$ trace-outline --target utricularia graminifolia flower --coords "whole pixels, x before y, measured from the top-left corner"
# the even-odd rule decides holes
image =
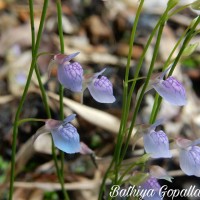
[[[151,178],[148,178],[145,182],[140,185],[140,190],[143,191],[142,199],[147,200],[161,200],[163,199],[161,194],[160,193],[161,187],[156,178],[152,176],[149,177]]]
[[[36,133],[34,137],[34,141],[39,135],[50,132],[52,135],[53,141],[56,147],[66,153],[73,154],[73,153],[77,153],[81,151],[80,139],[77,130],[70,122],[75,119],[76,114],[73,114],[69,116],[62,121],[51,119],[46,120],[46,122],[44,126],[39,129]]]
[[[58,79],[61,84],[66,88],[74,92],[84,92],[84,91],[87,87],[91,95],[97,102],[104,103],[112,103],[115,101],[115,97],[113,95],[113,88],[112,83],[108,80],[109,79],[101,74],[105,71],[105,69],[86,78],[86,76],[84,76],[84,72],[82,66],[77,62],[70,61],[80,53],[76,52],[67,56],[63,54],[59,54],[55,55],[53,60],[51,62],[55,63],[55,61],[58,65]]]
[[[145,132],[143,136],[144,146],[145,151],[153,158],[170,158],[171,156],[171,154],[169,148],[169,141],[167,135],[161,130],[157,131],[155,130],[158,125],[160,125],[160,124],[162,120],[159,120],[148,128]]]
[[[163,99],[167,101],[173,105],[180,106],[182,106],[186,104],[186,93],[184,88],[182,84],[172,76],[169,77],[165,80],[163,79],[165,75],[167,72],[171,67],[169,67],[159,76],[156,79],[152,81],[152,86],[158,93]]]
[[[180,163],[180,167],[182,171],[186,174],[190,176],[193,175],[199,177],[200,177],[200,147],[198,146],[196,146],[200,144],[200,139],[193,141],[187,139],[179,138],[175,140],[179,148],[180,154],[179,159]]]

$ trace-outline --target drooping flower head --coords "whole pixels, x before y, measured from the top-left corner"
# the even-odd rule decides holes
[[[179,159],[180,163],[180,167],[182,171],[186,174],[190,176],[193,175],[199,177],[200,177],[200,147],[195,145],[197,145],[200,144],[200,139],[198,139],[192,142],[193,141],[185,139],[179,138],[176,141],[177,145],[179,146],[180,154]]]
[[[162,130],[156,131],[155,132],[156,127],[160,124],[160,121],[158,121],[147,129],[146,133],[144,133],[143,138],[144,144],[144,148],[147,153],[149,153],[152,158],[170,158],[171,156],[171,154],[169,148],[169,141],[167,136]]]
[[[74,92],[81,92],[82,88],[83,74],[83,70],[81,65],[77,62],[70,62],[73,58],[79,54],[79,52],[75,52],[77,53],[69,54],[71,55],[67,56],[63,54],[58,54],[54,56],[54,60],[58,63],[58,79],[61,84],[66,88],[69,89]]]
[[[104,69],[99,72],[94,74],[92,78],[89,82],[88,85],[88,89],[93,98],[98,102],[105,103],[113,103],[115,101],[115,97],[113,95],[113,88],[112,84],[107,78],[107,77],[100,75],[107,69]]]
[[[66,88],[74,92],[84,92],[84,90],[88,87],[90,93],[94,99],[98,102],[103,103],[112,103],[115,101],[115,97],[113,95],[113,88],[112,84],[107,78],[107,77],[100,75],[106,70],[104,69],[97,73],[90,75],[89,78],[83,75],[83,70],[81,65],[77,62],[72,62],[70,61],[80,53],[76,52],[67,56],[63,54],[58,54],[54,56],[54,59],[50,62],[49,66],[52,66],[52,63],[57,63],[58,65],[58,79],[61,84]]]
[[[76,128],[70,123],[75,117],[77,115],[73,114],[69,116],[62,121],[54,120],[52,119],[48,119],[45,124],[45,126],[41,127],[36,133],[34,137],[35,140],[40,134],[51,132],[53,140],[54,143],[57,148],[65,152],[70,154],[80,152],[81,149],[80,144],[80,140],[79,135]]]
[[[169,77],[165,80],[163,80],[164,77],[167,72],[171,67],[170,67],[167,69],[159,76],[153,81],[152,86],[158,93],[163,99],[167,101],[173,105],[182,106],[186,104],[186,93],[184,88],[182,84],[172,76]]]

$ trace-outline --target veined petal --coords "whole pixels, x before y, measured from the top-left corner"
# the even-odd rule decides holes
[[[58,72],[58,79],[63,86],[68,89],[69,89],[74,92],[81,92],[82,88],[83,72],[83,70],[81,66],[78,62],[75,62],[66,64],[62,65],[59,65]]]
[[[59,126],[59,128],[51,131],[54,143],[57,148],[67,153],[75,153],[80,152],[80,140],[79,135],[76,128],[72,125],[72,124],[68,123],[67,124]]]
[[[111,82],[104,76],[99,77],[101,78],[95,78],[88,84],[88,88],[90,92],[90,93],[94,99],[98,102],[103,103],[112,103],[116,100],[114,96],[113,95],[113,87]]]
[[[185,149],[181,149],[180,152],[180,167],[184,173],[190,176],[190,175],[194,175],[198,177],[200,177],[200,147],[196,146],[192,146]]]
[[[152,177],[149,178],[149,179],[142,184],[140,186],[143,191],[145,191],[146,191],[146,193],[144,192],[145,195],[142,195],[142,199],[147,200],[162,200],[162,197],[159,192],[161,187],[156,178]],[[153,189],[154,193],[149,193],[149,195],[147,195],[147,192],[148,191]]]
[[[171,156],[171,154],[169,148],[169,142],[166,134],[161,130],[159,131],[150,131],[150,133],[144,134],[143,138],[144,142],[144,147],[146,152],[150,154],[152,158],[170,158]]]
[[[164,99],[170,103],[174,105],[182,106],[186,104],[186,95],[185,90],[182,84],[173,77],[172,76],[164,80],[158,80],[153,83],[153,87],[158,93]]]

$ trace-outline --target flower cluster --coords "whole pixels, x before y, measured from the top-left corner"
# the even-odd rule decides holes
[[[113,87],[111,82],[106,77],[102,75],[105,69],[99,72],[86,77],[83,70],[82,66],[77,62],[70,61],[80,53],[76,52],[67,56],[63,54],[56,54],[49,64],[49,73],[52,67],[55,62],[58,66],[58,79],[61,84],[66,88],[74,92],[83,92],[87,87],[92,96],[97,102],[104,103],[112,103],[115,101],[115,97],[113,95]],[[46,120],[45,125],[38,130],[35,135],[35,140],[40,134],[51,132],[53,140],[56,147],[66,153],[72,154],[73,153],[89,154],[89,155],[93,156],[94,152],[85,144],[82,142],[80,142],[80,138],[77,130],[70,122],[75,119],[76,114],[72,114],[66,118],[62,121],[51,119]]]
[[[61,84],[66,88],[72,91],[73,92],[83,92],[87,87],[92,96],[97,102],[104,103],[112,103],[115,101],[115,97],[113,95],[113,88],[112,83],[108,80],[109,79],[101,74],[106,70],[104,69],[99,72],[89,76],[84,76],[84,72],[82,66],[77,62],[73,62],[71,60],[80,53],[78,52],[68,55],[67,56],[63,54],[59,54],[55,55],[53,61],[51,62],[56,62],[58,65],[58,79]]]
[[[186,93],[184,88],[182,84],[172,76],[169,77],[165,80],[163,79],[165,75],[170,68],[170,67],[164,71],[161,75],[151,82],[152,87],[156,90],[161,97],[173,105],[182,106],[186,104]],[[196,145],[200,144],[200,139],[198,139],[192,142],[192,141],[186,139],[178,138],[176,142],[178,146],[179,152],[180,167],[185,174],[190,175],[194,175],[200,177],[200,147]],[[156,131],[156,127],[162,123],[162,120],[159,120],[144,131],[143,135],[144,147],[145,151],[153,158],[168,158],[172,157],[169,147],[169,141],[167,136],[163,130]],[[146,184],[150,184],[152,181],[149,179]],[[155,182],[154,178],[153,182]]]
[[[91,74],[89,76],[84,75],[84,71],[80,63],[72,61],[73,58],[77,56],[80,52],[76,52],[67,56],[63,54],[59,54],[55,55],[53,60],[51,61],[50,66],[55,62],[58,66],[58,80],[64,87],[74,92],[83,92],[87,87],[92,97],[98,102],[105,103],[112,103],[116,100],[113,94],[113,87],[111,82],[106,77],[102,75],[104,73],[105,69],[97,73]],[[67,153],[80,153],[93,155],[94,152],[81,142],[77,130],[70,122],[75,118],[75,114],[72,114],[62,121],[59,121],[51,119],[47,120],[45,126],[38,130],[35,136],[36,137],[41,134],[47,132],[51,132],[54,143],[57,148]],[[164,131],[155,129],[161,124],[163,120],[160,120],[155,123],[143,131],[144,150],[153,158],[168,158],[172,157],[169,146],[169,140]],[[162,98],[173,105],[182,106],[186,104],[186,93],[182,84],[177,80],[171,76],[164,80],[164,77],[170,67],[159,76],[151,82],[151,87],[155,89]],[[180,139],[176,141],[179,147],[180,153],[180,167],[186,174],[191,175],[200,176],[200,147],[195,146],[200,143],[200,139],[193,142],[184,139]],[[145,184],[150,185],[158,185],[156,181],[155,177],[151,177]]]

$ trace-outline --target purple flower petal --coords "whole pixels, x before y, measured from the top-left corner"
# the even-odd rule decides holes
[[[149,179],[139,186],[141,187],[140,190],[145,191],[146,191],[146,195],[143,195],[142,198],[142,199],[147,200],[162,200],[162,196],[159,194],[161,187],[156,178],[152,177],[149,178]],[[152,193],[149,192],[147,196],[147,192],[151,190],[152,190],[152,188],[154,192]],[[143,193],[145,194],[145,192]]]
[[[67,64],[59,65],[58,72],[58,79],[63,86],[68,89],[69,89],[74,92],[81,92],[82,88],[83,72],[83,70],[81,66],[78,62],[75,62]]]
[[[152,86],[158,93],[164,99],[170,103],[174,105],[182,106],[186,104],[186,95],[185,90],[182,84],[173,77],[172,76],[164,80],[159,80],[154,82]]]
[[[57,129],[51,130],[52,135],[55,146],[59,149],[67,153],[73,153],[80,152],[80,140],[79,135],[76,128],[72,125],[72,124],[68,123],[67,124],[59,126],[59,128]]]
[[[103,103],[113,103],[115,101],[115,97],[113,95],[113,89],[112,84],[105,76],[101,76],[100,78],[97,77],[92,80],[88,85],[88,90],[89,88],[90,93],[94,99],[98,102]]]
[[[188,175],[194,175],[200,177],[200,147],[196,146],[192,146],[185,149],[181,149],[180,154],[180,166],[183,172]]]
[[[158,131],[151,130],[150,133],[148,133],[144,134],[143,138],[144,142],[144,147],[146,152],[150,154],[152,158],[170,158],[171,156],[171,154],[169,148],[169,142],[167,136],[162,130]]]

